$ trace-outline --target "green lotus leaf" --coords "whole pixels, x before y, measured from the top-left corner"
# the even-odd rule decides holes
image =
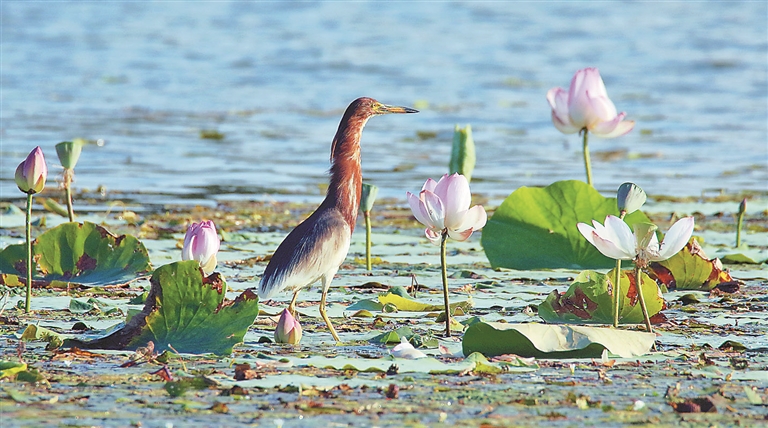
[[[615,329],[583,326],[551,325],[534,323],[516,324],[489,322],[482,322],[471,325],[463,335],[462,345],[464,356],[478,351],[487,357],[509,354],[513,354],[523,357],[548,358],[599,358],[604,350],[621,357],[628,358],[639,356],[648,353],[655,342],[656,336],[652,333],[630,331]]]
[[[233,301],[225,300],[223,291],[227,287],[218,272],[205,277],[197,261],[181,261],[162,266],[155,271],[150,279],[151,288],[142,312],[134,315],[122,328],[107,336],[90,342],[68,341],[64,345],[101,349],[135,349],[146,346],[152,341],[156,353],[169,349],[184,353],[229,355],[236,344],[242,343],[245,333],[258,315],[258,296],[249,288]]]
[[[8,361],[2,360],[4,361],[0,361],[0,379],[12,376],[27,369],[27,364],[22,362],[18,362]]]
[[[613,270],[607,274],[591,271],[583,271],[575,279],[566,292],[561,294],[555,289],[538,308],[539,316],[549,323],[612,324],[613,320],[613,300],[612,281],[615,270]],[[619,311],[619,322],[623,324],[637,324],[645,322],[639,303],[634,272],[630,270],[622,270],[620,281],[622,293]],[[642,287],[649,315],[653,316],[665,308],[665,302],[657,284],[644,272],[641,276],[643,280]]]
[[[444,310],[444,304],[429,304],[416,301],[409,297],[407,298],[394,293],[388,293],[378,296],[379,303],[383,305],[392,304],[400,311],[415,312],[423,312],[440,311]],[[466,312],[474,305],[470,296],[468,300],[459,302],[449,303],[449,306],[453,312],[459,307],[460,307]]]
[[[716,259],[708,259],[695,239],[693,239],[679,252],[668,260],[650,264],[651,272],[655,280],[666,285],[669,290],[700,290],[707,291],[724,282],[730,282],[734,280],[727,271],[723,270],[722,264]]]
[[[401,342],[401,338],[404,337],[408,339],[414,335],[414,332],[408,327],[403,326],[397,329],[379,334],[369,340],[369,342],[375,343],[386,344],[397,344]]]
[[[494,268],[500,267],[523,270],[554,268],[587,269],[612,268],[616,262],[604,256],[589,243],[576,228],[580,221],[591,225],[593,220],[603,223],[607,214],[618,215],[616,199],[603,197],[595,189],[583,182],[572,180],[556,182],[544,188],[521,187],[504,200],[483,229],[482,242],[486,255]],[[637,211],[624,218],[629,225],[639,222],[651,222],[644,213]]]
[[[151,269],[147,250],[138,239],[130,235],[115,236],[99,225],[88,222],[82,223],[68,222],[51,229],[40,235],[32,244],[33,258],[36,262],[36,282],[40,280],[48,284],[59,282],[89,286],[100,286],[126,283],[146,275]],[[18,282],[18,278],[26,275],[26,253],[24,244],[9,245],[0,252],[0,271],[4,282],[11,283]]]
[[[47,343],[46,349],[50,350],[59,348],[62,344],[64,340],[64,336],[52,330],[33,324],[28,324],[21,336],[21,339],[25,341],[34,341],[39,340]]]

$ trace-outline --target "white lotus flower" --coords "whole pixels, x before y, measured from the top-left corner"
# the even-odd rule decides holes
[[[611,259],[632,260],[643,268],[650,262],[666,260],[673,256],[686,245],[692,234],[694,227],[694,217],[686,217],[678,220],[669,230],[660,244],[655,234],[656,226],[646,223],[639,223],[634,225],[634,233],[624,221],[617,217],[610,215],[605,218],[605,226],[593,219],[593,227],[581,222],[577,226],[582,235],[603,254]]]

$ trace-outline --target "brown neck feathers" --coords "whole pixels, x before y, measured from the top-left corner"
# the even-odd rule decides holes
[[[362,113],[353,109],[348,109],[343,118],[333,142],[331,152],[331,178],[325,202],[335,206],[342,214],[353,231],[355,226],[360,202],[362,187],[362,178],[360,158],[360,139],[364,125],[371,115]]]

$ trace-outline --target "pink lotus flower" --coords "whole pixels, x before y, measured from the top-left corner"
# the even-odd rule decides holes
[[[566,134],[574,133],[584,130],[588,131],[596,136],[604,138],[614,138],[630,132],[634,126],[634,121],[624,121],[626,114],[622,112],[618,114],[613,102],[608,98],[605,86],[597,68],[586,68],[576,72],[567,91],[559,87],[551,88],[546,95],[552,110],[552,120],[556,128]]]
[[[182,251],[182,260],[197,260],[206,275],[208,275],[214,271],[217,263],[216,255],[220,247],[220,241],[214,223],[209,220],[191,224],[188,228],[185,238]]]
[[[686,217],[679,220],[671,227],[660,244],[655,234],[656,226],[644,223],[635,224],[634,233],[624,221],[617,217],[610,215],[605,219],[605,226],[594,220],[593,227],[581,222],[577,226],[582,235],[604,255],[612,259],[625,260],[634,260],[639,266],[644,267],[650,262],[666,260],[678,253],[687,243],[691,236],[694,228],[694,217]]]
[[[276,343],[283,343],[295,345],[298,345],[302,337],[302,329],[300,323],[294,317],[288,309],[285,309],[281,314],[274,335]]]
[[[29,194],[35,194],[40,192],[44,189],[48,171],[43,153],[39,146],[32,150],[25,160],[18,165],[15,174],[15,181],[19,189],[23,192]]]
[[[471,198],[469,183],[463,175],[455,173],[451,175],[444,175],[437,183],[431,178],[427,180],[418,196],[407,191],[408,200],[414,215],[419,222],[427,226],[425,233],[428,239],[434,244],[439,245],[444,233],[458,241],[463,241],[469,238],[473,232],[480,229],[487,223],[487,213],[480,204],[470,208]]]

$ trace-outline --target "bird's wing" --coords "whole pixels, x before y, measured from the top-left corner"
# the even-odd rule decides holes
[[[271,259],[261,279],[259,290],[259,298],[265,299],[282,290],[292,290],[310,285],[332,270],[334,273],[343,262],[349,249],[351,233],[350,228],[337,210],[321,208],[294,229],[283,241],[278,247]]]

